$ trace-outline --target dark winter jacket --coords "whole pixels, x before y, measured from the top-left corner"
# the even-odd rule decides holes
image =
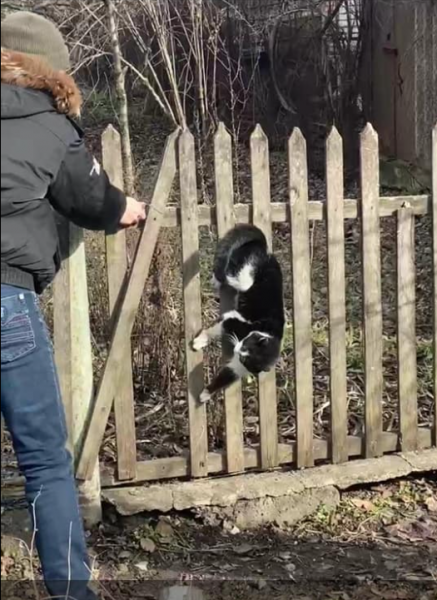
[[[126,200],[123,193],[111,185],[106,174],[85,148],[82,133],[71,119],[80,111],[81,97],[73,79],[64,73],[50,71],[42,61],[18,53],[2,50],[1,63],[1,283],[35,290],[39,293],[52,281],[60,265],[59,246],[54,210],[80,226],[92,230],[116,231],[126,206]]]

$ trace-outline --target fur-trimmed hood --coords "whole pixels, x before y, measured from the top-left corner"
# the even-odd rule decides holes
[[[48,92],[52,97],[57,111],[70,117],[80,117],[82,102],[82,96],[73,78],[65,72],[52,70],[44,59],[1,48],[1,83],[25,89]]]

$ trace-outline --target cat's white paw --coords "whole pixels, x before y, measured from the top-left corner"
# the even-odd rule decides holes
[[[207,347],[209,342],[208,335],[203,331],[193,340],[192,347],[195,352],[198,352],[202,350]]]
[[[199,402],[202,404],[204,404],[208,403],[211,399],[211,395],[208,390],[205,389],[201,394],[199,398]]]

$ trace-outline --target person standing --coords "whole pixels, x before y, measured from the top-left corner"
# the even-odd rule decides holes
[[[95,597],[89,589],[90,570],[71,457],[66,448],[67,430],[50,337],[37,298],[53,280],[60,267],[60,250],[55,218],[56,211],[75,224],[86,229],[113,232],[120,228],[135,226],[145,219],[145,205],[125,195],[111,184],[107,175],[85,146],[82,132],[73,119],[80,114],[81,96],[75,81],[68,73],[70,69],[69,52],[60,32],[52,22],[38,15],[20,11],[7,17],[2,23],[1,78],[1,410],[12,438],[20,469],[26,478],[26,494],[36,534],[36,542],[46,584],[50,596],[88,600]]]

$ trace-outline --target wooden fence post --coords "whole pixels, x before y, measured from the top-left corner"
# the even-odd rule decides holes
[[[222,238],[236,223],[234,211],[233,167],[232,158],[232,140],[224,124],[220,123],[214,142],[215,158],[216,202],[218,233]],[[226,434],[227,454],[227,467],[229,473],[243,472],[245,467],[244,452],[244,444],[242,390],[241,383],[237,383],[225,393]],[[221,298],[221,311],[225,312],[233,307],[233,300],[227,292],[223,290]]]
[[[433,183],[432,204],[433,238],[433,276],[434,288],[433,292],[434,298],[433,304],[434,316],[434,331],[433,335],[434,353],[434,434],[434,445],[437,446],[437,123],[433,129],[432,138],[432,179]]]
[[[415,265],[415,218],[411,208],[406,207],[399,210],[397,219],[398,223],[397,240],[397,301],[398,305],[397,316],[398,342],[398,374],[400,433],[401,447],[402,451],[414,451],[418,449],[418,394],[417,371],[416,318],[416,288]]]
[[[130,343],[121,375],[122,383],[119,393],[115,396],[114,403],[116,427],[118,476],[121,481],[134,479],[136,475],[136,439],[134,398],[132,364],[132,351]],[[106,257],[111,323],[113,322],[117,308],[122,297],[127,279],[128,262],[127,258],[126,235],[125,231],[119,231],[116,235],[106,235]],[[103,165],[113,184],[120,189],[124,189],[123,172],[123,164],[120,134],[110,125],[102,136]]]
[[[270,175],[269,154],[269,140],[259,124],[251,136],[251,153],[253,208],[253,223],[262,230],[266,236],[271,252],[273,248]],[[259,376],[260,429],[261,459],[261,465],[263,469],[269,469],[277,467],[279,462],[278,447],[278,420],[277,401],[276,372],[274,371]]]
[[[69,430],[71,449],[75,460],[80,453],[93,406],[93,361],[91,340],[85,248],[83,230],[69,223],[63,222],[61,234],[63,250],[67,251],[62,270],[55,282],[54,291],[55,319],[55,349],[62,392],[65,404]],[[97,461],[90,475],[89,481],[81,483],[79,487],[80,500],[86,525],[90,527],[101,521],[102,515],[99,466]]]
[[[141,235],[136,254],[130,274],[125,295],[116,319],[110,348],[98,391],[95,405],[78,465],[77,477],[82,480],[88,479],[93,473],[113,403],[114,395],[118,393],[120,382],[120,376],[129,346],[132,331],[135,319],[144,291],[145,284],[149,273],[161,226],[164,219],[166,206],[172,189],[177,169],[176,156],[176,142],[179,135],[179,129],[168,138],[152,201],[148,210],[147,220]]]
[[[343,145],[342,138],[334,126],[327,140],[326,174],[327,178],[327,215],[328,267],[329,311],[330,343],[330,383],[332,458],[334,463],[348,462],[347,429],[348,425],[346,336],[346,293],[345,260],[344,203]]]
[[[54,341],[55,359],[68,428],[68,448],[72,455],[75,456],[75,447],[73,427],[72,400],[72,375],[71,346],[72,342],[71,335],[71,315],[70,306],[71,302],[70,295],[71,284],[70,279],[70,225],[68,221],[57,214],[57,223],[62,259],[62,267],[55,280],[53,288],[54,320]]]
[[[361,205],[363,284],[363,294],[364,312],[363,317],[365,364],[365,424],[366,454],[367,458],[377,457],[381,455],[382,414],[383,374],[382,366],[383,354],[382,288],[381,279],[381,262],[379,180],[379,160],[378,137],[372,126],[368,124],[361,135],[360,143],[361,147]]]
[[[296,128],[289,141],[290,203],[291,225],[291,252],[293,276],[293,321],[295,364],[296,405],[297,419],[297,464],[299,468],[310,467],[314,465],[313,420],[313,383],[312,330],[311,273],[309,230],[309,208],[308,175],[306,142],[300,130]]]
[[[191,346],[192,341],[202,328],[202,318],[200,270],[197,181],[196,174],[195,140],[192,134],[187,129],[181,136],[179,142],[182,232],[183,274],[186,360],[188,388],[191,472],[192,477],[204,477],[208,475],[208,437],[206,407],[198,402],[204,387],[203,360],[203,354],[194,352]]]

